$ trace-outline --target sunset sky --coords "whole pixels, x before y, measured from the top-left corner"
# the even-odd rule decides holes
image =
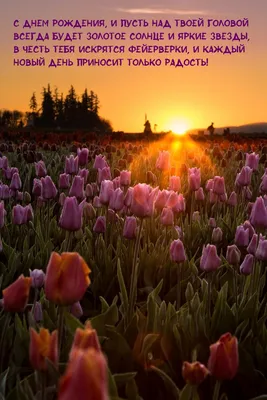
[[[42,0],[13,0],[2,4],[0,17],[1,49],[0,76],[0,109],[18,109],[22,111],[29,111],[29,99],[35,90],[40,105],[42,87],[50,83],[53,90],[55,86],[65,95],[72,84],[80,95],[86,87],[96,93],[99,97],[101,107],[99,114],[112,122],[113,129],[128,132],[138,132],[143,130],[145,112],[152,125],[157,124],[157,130],[206,128],[212,120],[217,127],[230,125],[240,125],[255,122],[263,122],[267,120],[267,104],[266,100],[267,86],[266,72],[267,54],[266,50],[267,30],[266,18],[267,14],[267,0],[246,1],[242,0],[171,0],[161,1],[100,0],[96,2],[88,0]],[[51,46],[52,42],[33,42],[27,41],[14,42],[13,38],[14,32],[31,31],[27,29],[14,28],[13,20],[54,19],[105,19],[108,25],[109,19],[167,19],[173,25],[173,29],[116,28],[96,29],[97,32],[140,32],[144,31],[167,32],[207,32],[248,32],[251,41],[245,43],[246,53],[229,55],[207,54],[164,54],[161,58],[209,58],[209,67],[176,67],[171,66],[149,67],[135,67],[126,65],[119,67],[60,67],[56,68],[38,67],[13,67],[13,45],[46,45]],[[249,28],[175,28],[174,19],[200,18],[209,19],[238,19],[249,18]],[[216,42],[208,41],[188,42],[174,41],[161,43],[148,41],[104,42],[88,41],[86,39],[81,42],[58,42],[52,44],[92,45],[117,44],[126,46],[133,45],[188,45],[190,49],[195,45],[222,45],[237,46],[239,42],[224,41]],[[159,54],[130,54],[93,55],[75,55],[75,57],[91,58],[89,57],[159,58]],[[68,28],[32,28],[31,32],[89,32],[94,28],[73,29]],[[32,54],[23,53],[22,58],[31,58]],[[52,55],[45,55],[48,62]],[[61,53],[59,57],[69,57]]]

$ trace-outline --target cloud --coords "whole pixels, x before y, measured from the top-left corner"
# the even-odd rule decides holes
[[[195,10],[184,10],[166,9],[162,8],[162,9],[151,8],[147,8],[131,9],[118,8],[117,11],[122,12],[133,14],[162,14],[189,15],[207,15],[207,11]]]

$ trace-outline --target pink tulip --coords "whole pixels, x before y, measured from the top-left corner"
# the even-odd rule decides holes
[[[173,262],[180,263],[181,263],[187,260],[186,256],[185,251],[183,243],[180,239],[179,239],[172,241],[172,242],[170,246],[170,257]]]
[[[223,233],[220,227],[216,227],[218,228],[214,228],[212,234],[212,239],[211,239],[213,243],[220,243],[222,241]]]
[[[153,215],[154,209],[154,204],[156,196],[157,196],[158,188],[152,189],[149,185],[145,184],[138,184],[134,186],[133,191],[133,195],[131,207],[131,212],[136,216],[142,218],[146,217],[150,217]]]
[[[98,183],[100,183],[104,180],[110,180],[112,179],[111,176],[110,168],[109,167],[105,167],[102,169],[98,169]]]
[[[261,228],[266,229],[267,227],[267,210],[265,206],[264,201],[262,197],[258,197],[255,202],[252,208],[252,210],[250,216],[250,221],[254,228]]]
[[[59,180],[59,188],[65,190],[63,189],[68,189],[70,185],[70,175],[65,173],[61,174],[60,173]]]
[[[36,175],[38,178],[45,177],[47,174],[47,172],[45,164],[42,160],[41,160],[36,163],[35,161],[35,167]]]
[[[208,245],[203,247],[202,255],[200,261],[200,269],[207,272],[211,272],[217,270],[221,264],[221,260],[218,256],[217,254],[217,250],[216,246],[208,244]]]
[[[170,153],[167,151],[161,151],[159,154],[158,158],[156,162],[156,168],[162,171],[166,171],[170,169],[171,165],[170,164]]]
[[[179,176],[172,176],[170,177],[169,186],[169,190],[176,191],[174,192],[179,192],[181,189],[181,181]]]
[[[236,192],[233,191],[230,195],[228,200],[227,204],[234,207],[237,205],[237,196]]]
[[[258,235],[255,233],[252,237],[249,244],[247,248],[247,252],[255,256],[257,248],[258,239]]]
[[[246,153],[246,157],[245,166],[251,167],[250,168],[254,171],[258,169],[259,161],[259,155],[255,153],[250,153],[252,154]]]
[[[33,219],[33,211],[31,206],[29,205],[28,205],[24,207],[20,205],[15,205],[12,210],[12,220],[13,224],[18,225],[26,224],[31,220]]]
[[[113,183],[113,187],[115,191],[117,189],[120,188],[121,185],[120,178],[121,177],[117,177],[112,180]]]
[[[79,165],[78,164],[79,161],[77,156],[76,155],[75,159],[73,155],[70,155],[70,157],[66,157],[65,164],[65,173],[68,174],[72,175],[76,175],[78,172]]]
[[[259,240],[258,246],[255,255],[258,260],[265,261],[267,260],[267,240]]]
[[[87,169],[79,169],[78,173],[77,175],[83,178],[86,185],[87,179],[88,181],[89,170]]]
[[[124,205],[128,208],[130,207],[132,203],[133,193],[133,187],[129,187],[126,193],[126,195],[124,199]]]
[[[14,190],[18,190],[21,189],[22,185],[20,177],[18,173],[16,171],[12,176],[11,182],[10,185],[10,189]]]
[[[114,210],[115,211],[119,211],[123,208],[124,204],[124,195],[123,191],[119,188],[115,189],[117,190],[111,192],[111,194],[109,204],[110,209]]]
[[[242,225],[241,225],[236,228],[235,239],[235,244],[240,247],[244,247],[248,246],[249,242],[249,230],[244,228]]]
[[[196,201],[204,201],[205,199],[205,197],[204,192],[202,187],[201,187],[196,191],[195,192],[195,197]]]
[[[19,173],[18,169],[14,167],[8,167],[5,169],[3,169],[3,174],[6,179],[11,180],[14,174],[15,173]]]
[[[46,176],[45,178],[41,178],[42,188],[42,197],[47,200],[51,199],[56,197],[57,193],[57,189],[55,185],[50,176]]]
[[[240,266],[240,273],[244,275],[250,275],[252,273],[254,264],[254,256],[251,254],[247,254],[244,259],[241,265]]]
[[[220,195],[224,195],[225,191],[225,186],[224,177],[216,176],[215,176],[213,180],[213,187],[212,189],[215,194]]]
[[[199,168],[189,168],[188,173],[188,179],[189,189],[192,191],[196,191],[200,188],[201,182],[201,173]]]
[[[86,148],[81,148],[83,149],[78,148],[77,151],[78,161],[78,165],[81,166],[86,166],[88,162],[89,150]]]
[[[260,187],[260,192],[263,193],[267,193],[267,176],[265,173],[264,175],[261,182]]]
[[[106,161],[105,156],[100,155],[96,155],[94,163],[93,168],[98,170],[101,169],[108,167],[108,163]]]
[[[255,231],[249,220],[248,220],[244,222],[243,225],[244,228],[249,230],[249,239],[251,239],[255,233]]]
[[[101,233],[105,233],[106,229],[106,220],[105,216],[99,216],[96,221],[95,226],[94,224],[93,230],[94,232],[99,234]]]
[[[165,207],[168,199],[171,193],[169,191],[165,190],[161,190],[163,191],[159,191],[155,202],[155,208],[160,211]],[[173,191],[172,194],[173,192],[175,197],[176,199],[176,195]],[[177,199],[175,202],[176,203]]]
[[[125,170],[120,172],[120,184],[123,186],[130,186],[131,182],[131,171],[127,171]]]
[[[183,195],[181,194],[179,194],[177,200],[177,202],[173,208],[172,208],[174,213],[178,213],[185,212],[186,206],[185,199]]]
[[[2,200],[0,203],[0,229],[2,229],[5,223],[5,217],[7,213],[4,207],[4,203]]]
[[[11,196],[10,190],[8,186],[9,185],[2,185],[4,184],[0,185],[0,198],[4,200],[7,199],[9,199]]]
[[[101,183],[99,198],[102,205],[108,205],[110,201],[112,193],[114,192],[113,182],[110,180],[103,180]]]
[[[167,226],[172,226],[174,223],[174,216],[173,212],[171,208],[166,207],[164,208],[163,209],[160,217],[160,221],[162,225]]]
[[[131,240],[136,238],[137,225],[137,221],[135,217],[133,216],[126,216],[126,217],[123,230],[123,237],[125,237],[127,239]]]
[[[214,183],[213,179],[209,179],[206,183],[205,188],[208,192],[213,189],[213,185]]]
[[[67,230],[68,231],[77,231],[81,229],[82,228],[83,220],[83,208],[85,201],[85,200],[79,204],[78,203],[77,198],[73,196],[74,197],[66,197],[60,217],[59,222],[59,226],[63,229]]]
[[[96,208],[100,208],[102,207],[102,203],[100,202],[100,198],[97,196],[95,196],[93,200],[93,206]]]
[[[216,222],[215,218],[210,218],[208,222],[208,225],[212,228],[216,228],[217,225]]]
[[[245,166],[245,168],[244,166],[239,174],[238,172],[235,183],[237,186],[249,186],[251,182],[251,178],[253,170],[248,166]]]
[[[64,205],[64,201],[65,203],[66,196],[64,192],[63,192],[61,193],[60,194],[59,199],[59,203],[62,208]]]
[[[34,178],[33,183],[33,187],[32,191],[33,195],[37,197],[42,195],[42,185],[41,180]]]
[[[4,157],[0,157],[0,169],[7,169],[8,167],[8,161],[7,157],[3,156]]]
[[[78,199],[82,199],[85,197],[84,186],[84,178],[78,175],[76,175],[73,180],[72,185],[69,192],[69,197],[73,197],[74,196]]]

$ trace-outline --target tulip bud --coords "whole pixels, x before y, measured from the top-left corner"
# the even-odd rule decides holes
[[[234,265],[235,265],[239,264],[241,256],[241,252],[240,251],[236,245],[232,245],[227,247],[226,258],[229,264]]]
[[[255,255],[258,260],[265,261],[267,260],[267,240],[259,240],[258,246]]]
[[[228,200],[227,204],[234,207],[237,205],[237,196],[236,192],[233,191],[230,195]]]
[[[34,308],[33,307],[33,312],[34,320],[38,323],[42,321],[43,319],[43,315],[42,306],[40,302],[36,302]]]
[[[266,229],[267,227],[267,210],[265,206],[264,201],[262,197],[258,197],[255,202],[252,208],[252,210],[250,216],[250,221],[254,228],[261,228]]]
[[[46,371],[48,368],[46,361],[47,357],[56,367],[58,362],[58,334],[55,330],[51,335],[47,329],[41,328],[39,334],[32,328],[30,328],[30,343],[29,356],[32,367],[36,370],[41,371]]]
[[[77,253],[63,253],[60,255],[52,251],[46,271],[45,284],[45,294],[47,299],[59,305],[70,306],[76,302],[81,300],[85,293],[90,283],[89,275],[91,271],[82,257]]]
[[[106,220],[105,216],[99,216],[96,221],[95,226],[94,224],[93,230],[94,232],[99,234],[101,233],[105,233],[106,229]]]
[[[73,316],[77,318],[80,318],[83,314],[83,312],[80,302],[75,302],[77,303],[74,303],[71,307],[70,311]]]
[[[247,252],[250,254],[254,255],[255,256],[257,248],[258,236],[257,234],[254,234],[252,237],[250,242],[247,248]]]
[[[173,262],[180,263],[184,262],[186,260],[186,256],[184,247],[183,242],[179,239],[172,241],[171,245],[170,246],[170,257]]]
[[[123,237],[130,240],[135,239],[136,235],[137,225],[137,221],[135,217],[133,216],[126,216],[126,217],[123,230]]]
[[[215,194],[219,195],[223,195],[225,192],[225,186],[224,177],[215,176],[213,180],[213,187],[212,189]]]
[[[217,225],[216,222],[215,218],[210,218],[208,224],[211,228],[216,228]]]
[[[85,201],[85,200],[79,204],[76,197],[66,197],[60,217],[59,222],[59,226],[64,229],[70,231],[76,231],[81,229],[83,222],[83,208]]]
[[[208,369],[202,364],[198,362],[188,363],[190,362],[184,362],[183,365],[182,370],[182,374],[183,378],[187,384],[196,385],[198,385],[202,383],[205,379],[209,373]]]
[[[237,372],[239,364],[238,346],[238,342],[236,337],[233,336],[229,333],[225,333],[227,334],[222,335],[218,341],[210,346],[210,356],[208,362],[208,368],[211,373],[216,379],[221,380],[230,380],[234,378]]]
[[[240,266],[240,273],[244,275],[250,275],[252,273],[254,264],[254,256],[251,254],[247,254],[244,259],[241,265]]]
[[[127,171],[125,170],[120,172],[120,184],[123,186],[130,186],[131,182],[131,171]]]
[[[3,296],[4,310],[11,312],[23,312],[28,302],[28,300],[32,279],[24,276],[20,274],[20,277],[14,282],[5,289],[3,291]]]
[[[34,271],[30,270],[30,276],[32,279],[31,286],[34,288],[39,288],[43,286],[44,284],[45,277],[45,273],[41,270],[37,269],[32,270]]]
[[[215,243],[220,243],[222,241],[223,233],[220,227],[216,227],[218,228],[214,228],[212,234],[212,242]]]
[[[201,187],[196,191],[195,192],[195,197],[196,201],[204,201],[205,199],[205,197],[204,192],[202,187]]]
[[[208,244],[208,245],[203,247],[202,255],[200,261],[200,269],[204,271],[209,272],[213,271],[219,268],[221,261],[220,257],[218,257],[217,252],[217,248],[213,245]]]
[[[174,222],[174,216],[173,212],[171,208],[165,207],[162,211],[160,218],[160,222],[165,226],[172,226]]]
[[[244,228],[241,224],[240,226],[237,227],[235,235],[235,244],[240,247],[244,247],[248,246],[249,242],[249,230]]]

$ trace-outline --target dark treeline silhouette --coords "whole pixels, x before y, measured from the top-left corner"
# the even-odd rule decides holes
[[[49,129],[85,129],[100,132],[112,132],[112,128],[110,122],[99,116],[99,101],[98,97],[92,90],[88,93],[86,88],[80,98],[72,85],[64,99],[62,92],[60,95],[56,87],[53,93],[49,84],[43,88],[40,108],[38,105],[35,92],[32,94],[29,105],[30,111],[25,113],[16,110],[12,111],[8,110],[0,110],[0,127],[9,128],[22,128],[26,126]]]

